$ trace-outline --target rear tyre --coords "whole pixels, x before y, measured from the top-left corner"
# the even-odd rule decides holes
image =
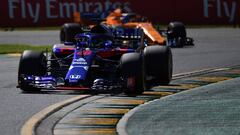
[[[144,92],[145,86],[145,81],[144,66],[142,56],[140,53],[128,53],[123,55],[122,56],[120,60],[120,61],[122,76],[126,81],[126,88],[124,89],[124,93],[128,95],[130,94],[134,95],[138,94],[142,94]]]
[[[75,39],[76,34],[81,33],[83,33],[82,26],[80,24],[74,23],[65,23],[62,27],[60,31],[60,40],[62,43],[67,42],[76,42]]]
[[[168,85],[170,82],[172,78],[172,72],[173,68],[172,57],[171,49],[167,46],[166,46],[152,45],[154,46],[149,46],[145,47],[144,52],[144,60],[146,75],[148,82],[149,83],[155,85]]]
[[[27,50],[23,52],[20,59],[18,73],[18,86],[24,91],[28,92],[39,91],[40,89],[35,88],[27,84],[23,79],[24,79],[23,76],[29,75],[29,76],[33,75],[34,76],[42,76],[46,74],[46,64],[47,66],[46,60],[46,56],[42,53],[44,52],[39,52],[28,50]]]
[[[183,23],[181,22],[171,22],[168,26],[167,31],[168,33],[168,37],[171,38],[175,39],[176,41],[176,47],[182,47],[184,46],[187,34],[186,33],[186,29]]]

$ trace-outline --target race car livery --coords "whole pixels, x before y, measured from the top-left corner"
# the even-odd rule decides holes
[[[140,94],[153,85],[167,84],[171,81],[172,75],[172,56],[171,49],[167,46],[153,45],[149,46],[144,38],[143,29],[141,28],[110,27],[107,25],[102,24],[94,26],[89,32],[80,33],[75,35],[75,42],[66,42],[63,44],[55,44],[52,49],[51,53],[45,52],[39,52],[28,50],[23,52],[19,62],[18,81],[18,87],[24,91],[31,91],[31,92],[43,90],[77,90],[101,92],[118,91],[122,91],[127,94]]]

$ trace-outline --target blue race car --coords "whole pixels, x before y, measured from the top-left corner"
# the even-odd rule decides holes
[[[144,40],[143,31],[141,28],[124,28],[120,27],[116,28],[109,27],[105,25],[96,25],[88,32],[80,33],[75,36],[75,42],[66,42],[63,44],[55,44],[52,49],[51,53],[38,52],[30,50],[27,50],[23,52],[19,62],[18,79],[18,85],[17,87],[27,92],[31,92],[43,90],[71,90],[94,91],[98,92],[121,91],[127,94],[141,94],[149,87],[153,85],[160,85],[158,84],[166,85],[171,81],[172,75],[172,56],[171,49],[167,46],[154,45],[148,46]]]

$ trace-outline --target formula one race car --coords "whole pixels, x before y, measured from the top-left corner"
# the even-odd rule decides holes
[[[105,24],[111,27],[119,27],[119,26],[127,28],[131,27],[132,28],[142,28],[145,37],[148,41],[148,45],[156,45],[154,44],[166,45],[172,47],[176,47],[193,46],[193,39],[188,37],[187,36],[186,28],[185,27],[183,23],[179,22],[171,22],[168,26],[166,30],[160,30],[156,29],[152,23],[147,20],[147,18],[134,13],[123,13],[121,9],[116,9],[107,16],[105,20],[100,23]],[[67,41],[71,41],[71,42],[75,40],[74,38],[75,34],[79,33],[83,33],[85,31],[84,28],[91,27],[92,27],[92,25],[84,24],[83,22],[79,22],[77,23],[65,23],[62,27],[60,31],[60,41],[63,42]]]
[[[77,34],[75,37],[76,42],[66,42],[63,44],[56,44],[53,46],[52,53],[39,52],[28,50],[24,51],[20,59],[18,75],[18,87],[24,91],[31,92],[38,91],[42,89],[53,90],[83,90],[103,92],[106,91],[120,90],[127,94],[140,94],[149,86],[153,84],[158,85],[166,85],[171,81],[172,75],[172,56],[171,49],[167,46],[153,45],[149,47],[143,39],[143,30],[140,28],[126,28],[120,27],[113,29],[105,25],[97,25],[90,30],[89,32]]]

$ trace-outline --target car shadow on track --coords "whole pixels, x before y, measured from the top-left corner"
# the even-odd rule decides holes
[[[121,90],[109,91],[85,91],[69,90],[40,90],[42,91],[30,92],[26,92],[22,91],[21,94],[45,94],[60,95],[79,95],[86,94],[93,95],[104,94],[108,94],[112,95],[121,94],[122,92]]]

